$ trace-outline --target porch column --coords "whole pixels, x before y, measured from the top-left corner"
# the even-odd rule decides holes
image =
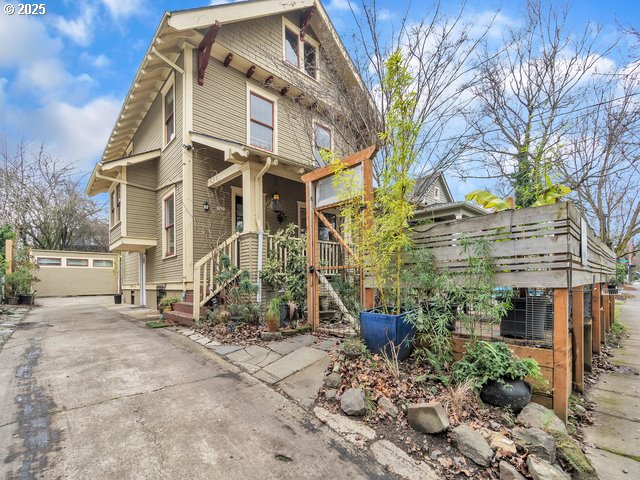
[[[263,184],[262,177],[258,178],[258,174],[263,166],[253,162],[246,162],[242,167],[242,183],[243,205],[243,233],[262,231],[264,230],[264,213]]]

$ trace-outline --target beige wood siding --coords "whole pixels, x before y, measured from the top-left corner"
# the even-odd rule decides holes
[[[445,184],[440,176],[428,190],[425,194],[423,198],[423,204],[429,205],[439,203],[449,203],[454,200],[448,196]],[[435,195],[436,187],[440,190],[438,199]]]
[[[122,223],[120,222],[109,230],[109,243],[111,244],[121,238],[121,227]]]
[[[267,205],[265,219],[265,230],[272,232],[285,228],[292,223],[297,225],[298,221],[297,215],[298,207],[298,201],[305,202],[305,188],[304,184],[280,177],[268,174],[263,177],[263,190],[266,195],[266,199]],[[269,203],[274,192],[280,193],[280,204],[287,218],[281,223],[279,222],[276,214]]]
[[[138,283],[139,255],[138,253],[130,253],[126,252],[122,254],[121,266],[122,270],[122,278],[123,286],[130,285]]]
[[[159,161],[155,160],[132,166],[127,168],[127,182],[130,183],[126,188],[126,200],[127,236],[130,237],[155,239],[156,229],[155,230],[156,216],[156,178]]]
[[[114,267],[107,267],[93,266],[93,260],[109,260],[115,264],[116,255],[102,253],[34,250],[31,253],[36,262],[39,257],[52,258],[61,258],[61,266],[41,266],[36,273],[36,277],[40,280],[35,285],[36,295],[40,297],[98,295],[112,295],[117,293],[117,274]],[[85,260],[88,266],[67,266],[67,259]]]
[[[144,119],[140,125],[133,138],[133,153],[137,154],[160,148],[162,145],[162,96],[158,95],[152,103]]]

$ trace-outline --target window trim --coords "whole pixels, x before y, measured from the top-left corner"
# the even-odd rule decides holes
[[[162,151],[176,138],[176,100],[177,98],[175,84],[175,72],[172,72],[167,79],[161,91],[162,99],[162,132],[163,143]],[[167,140],[167,118],[165,109],[166,107],[166,103],[165,99],[167,94],[173,88],[173,111],[171,115],[173,123],[173,133],[171,138]]]
[[[177,244],[176,207],[176,192],[175,188],[172,188],[163,195],[162,200],[162,260],[172,258],[177,257]],[[174,219],[173,226],[173,238],[174,250],[172,254],[167,255],[167,236],[166,213],[166,202],[172,195],[174,199],[173,209],[174,209],[173,215]]]
[[[37,257],[36,259],[36,263],[39,267],[43,267],[47,268],[52,267],[61,267],[63,266],[62,257]],[[42,264],[41,265],[40,260],[56,260],[60,263],[58,264]]]
[[[264,152],[277,155],[278,153],[278,97],[266,91],[256,87],[247,82],[246,107],[246,142],[248,146]],[[252,144],[251,141],[251,126],[252,122],[251,113],[251,96],[254,95],[266,101],[270,102],[273,106],[272,117],[273,121],[272,138],[272,150],[268,150]],[[255,123],[269,128],[268,126],[258,121]]]
[[[103,259],[95,258],[93,259],[92,260],[92,267],[95,268],[113,268],[115,262],[111,259]],[[96,265],[96,261],[101,262],[99,261],[111,262],[111,264],[109,265]]]
[[[70,268],[88,268],[90,263],[88,258],[81,258],[71,257],[65,259],[65,267]],[[83,261],[87,263],[84,265],[70,265],[69,263],[70,259],[72,261]]]
[[[122,223],[122,201],[123,203],[122,184],[118,181],[114,181],[109,189],[109,199],[110,203],[109,208],[109,229],[111,230]],[[118,174],[117,179],[120,179],[120,174]]]
[[[282,59],[285,65],[287,65],[297,70],[306,76],[305,77],[319,82],[320,60],[320,43],[315,39],[309,35],[305,36],[304,40],[300,40],[300,27],[295,24],[283,16],[282,19]],[[298,65],[295,65],[288,61],[286,57],[286,31],[287,29],[296,34],[298,41],[297,49],[298,57]],[[315,75],[309,75],[306,71],[304,63],[304,43],[308,43],[316,49],[316,64]]]
[[[440,200],[441,196],[440,186],[434,186],[434,199],[436,200]]]
[[[334,151],[334,138],[333,131],[332,127],[327,124],[317,120],[313,120],[312,125],[313,130],[312,135],[312,155],[315,161],[316,160],[315,155],[317,145],[316,138],[316,128],[321,128],[329,132],[330,140],[330,151]]]

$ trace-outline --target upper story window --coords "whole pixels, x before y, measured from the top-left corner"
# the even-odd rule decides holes
[[[117,182],[114,188],[111,193],[110,202],[110,214],[111,226],[115,226],[120,222],[121,216],[121,184]]]
[[[175,93],[174,76],[171,75],[162,90],[163,112],[163,146],[165,146],[171,142],[175,136]]]
[[[299,66],[299,35],[290,29],[285,27],[285,37],[284,41],[285,55],[285,60],[294,66],[298,68]]]
[[[317,79],[318,71],[318,56],[319,44],[307,34],[303,40],[300,39],[300,29],[293,23],[283,17],[283,57],[285,61],[315,79]]]
[[[164,233],[163,238],[163,256],[166,257],[174,256],[176,253],[176,240],[175,217],[175,192],[172,192],[163,198],[163,229]]]
[[[314,123],[314,148],[313,152],[315,160],[320,164],[325,163],[320,152],[323,150],[332,150],[332,136],[331,129],[325,126],[318,123]]]
[[[249,91],[249,141],[250,145],[275,153],[275,102],[252,91]]]

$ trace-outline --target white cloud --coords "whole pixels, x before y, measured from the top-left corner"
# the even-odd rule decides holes
[[[209,4],[211,6],[221,5],[230,3],[230,1],[228,0],[211,0]]]
[[[356,4],[350,4],[349,0],[332,0],[329,4],[327,8],[329,10],[346,11],[350,11],[353,7],[353,10],[357,12],[358,8]]]
[[[84,46],[88,46],[91,42],[93,38],[93,22],[95,13],[95,9],[91,6],[85,5],[80,15],[75,19],[69,19],[60,16],[54,18],[53,25],[59,33],[69,38],[78,45]]]
[[[43,139],[48,150],[53,155],[69,162],[75,162],[78,169],[84,172],[91,170],[100,157],[120,108],[121,102],[111,97],[100,97],[78,107],[63,101],[53,101],[39,109],[29,111],[23,110],[11,111],[12,127],[18,131],[24,131],[38,140]]]
[[[62,48],[61,40],[50,36],[47,32],[44,22],[36,20],[35,17],[0,15],[0,67],[7,67],[11,68],[29,63],[35,59],[48,58],[58,55]]]
[[[102,2],[114,19],[121,19],[136,15],[141,15],[145,13],[146,5],[145,0],[102,0]]]
[[[111,61],[108,57],[103,54],[100,54],[96,56],[91,55],[87,52],[83,52],[80,57],[83,61],[90,64],[98,69],[102,69],[107,67],[111,65]]]

